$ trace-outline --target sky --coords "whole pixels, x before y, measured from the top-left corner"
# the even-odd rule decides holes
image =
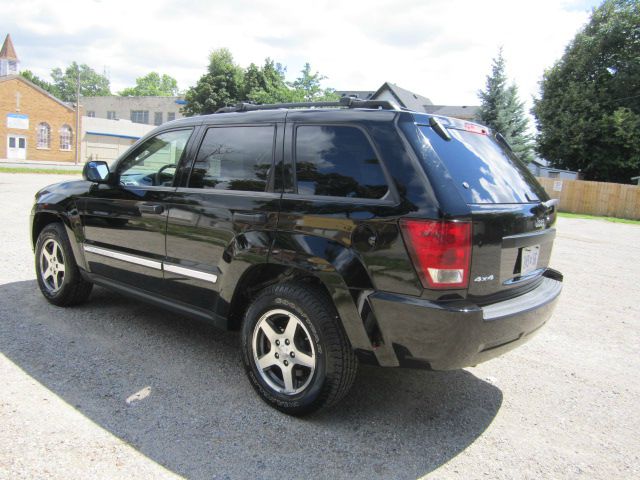
[[[209,53],[216,48],[228,47],[239,65],[262,64],[267,56],[286,66],[289,80],[295,78],[306,61],[326,77],[325,86],[341,90],[375,90],[387,81],[428,97],[434,104],[455,105],[478,105],[477,90],[483,88],[500,45],[504,50],[508,77],[518,85],[521,98],[529,107],[544,71],[560,58],[566,46],[588,19],[592,8],[601,2],[590,0],[484,0],[394,0],[342,1],[185,0],[123,1],[117,0],[51,1],[29,0],[0,0],[3,17],[0,27],[0,35],[11,34],[22,67],[47,80],[52,68],[66,66],[73,61],[87,64],[100,73],[106,72],[114,92],[135,84],[135,79],[152,71],[168,74],[176,78],[182,91],[193,85],[206,70]]]

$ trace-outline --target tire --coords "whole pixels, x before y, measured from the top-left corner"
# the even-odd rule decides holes
[[[37,279],[40,290],[46,299],[52,304],[65,307],[79,304],[87,300],[94,284],[85,280],[81,275],[74,257],[64,226],[59,223],[52,223],[45,226],[39,235],[36,243],[35,256],[35,266]]]
[[[357,360],[339,320],[335,307],[325,292],[313,285],[302,283],[286,283],[269,286],[257,295],[246,312],[242,326],[241,336],[243,361],[249,380],[262,399],[271,406],[287,414],[301,416],[335,404],[345,396],[354,382],[357,370]]]

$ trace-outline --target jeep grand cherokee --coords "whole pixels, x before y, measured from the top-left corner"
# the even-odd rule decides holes
[[[562,275],[548,267],[555,231],[556,207],[501,136],[475,123],[404,110],[388,102],[347,99],[336,103],[259,106],[244,104],[211,115],[180,119],[156,128],[110,166],[99,160],[85,164],[84,180],[59,183],[38,191],[32,213],[32,236],[39,287],[46,299],[57,306],[70,306],[88,299],[94,283],[227,329],[240,330],[242,358],[252,386],[266,402],[285,413],[301,415],[338,402],[352,386],[359,361],[387,367],[419,367],[437,370],[457,369],[487,360],[527,341],[550,318],[562,286]]]

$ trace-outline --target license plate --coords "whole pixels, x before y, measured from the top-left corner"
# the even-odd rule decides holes
[[[539,256],[540,246],[538,245],[531,246],[522,248],[521,257],[521,263],[520,274],[524,275],[536,270]]]

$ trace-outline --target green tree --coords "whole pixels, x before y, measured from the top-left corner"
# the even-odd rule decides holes
[[[280,64],[275,62],[267,57],[263,66],[259,67],[252,63],[246,70],[244,76],[244,87],[245,93],[244,98],[255,103],[263,104],[289,102],[294,101],[294,92],[288,85],[285,79],[285,75],[286,69]]]
[[[311,74],[311,64],[305,63],[300,76],[290,85],[294,91],[294,101],[331,101],[340,98],[334,92],[331,88],[323,89],[321,85],[322,80],[328,78],[318,72]]]
[[[229,50],[222,48],[211,53],[207,73],[201,77],[195,86],[188,89],[185,96],[186,104],[182,111],[187,115],[192,115],[213,113],[222,107],[242,102],[252,102],[258,104],[292,102],[334,100],[338,98],[333,89],[322,89],[321,82],[325,77],[318,72],[311,74],[311,66],[307,63],[298,78],[290,83],[285,80],[286,68],[267,57],[262,67],[252,63],[244,70],[234,62],[233,57]]]
[[[156,72],[151,72],[145,76],[137,78],[135,87],[126,88],[118,94],[122,96],[176,96],[179,92],[176,79],[166,74],[161,75]]]
[[[55,90],[54,86],[50,83],[42,79],[29,70],[20,71],[20,75],[26,79],[50,93],[55,95]]]
[[[560,60],[545,72],[540,87],[540,98],[535,100],[533,112],[538,126],[537,151],[557,167],[583,171],[586,179],[627,183],[640,172],[640,53],[640,0],[607,0],[594,10],[588,23],[571,41]]]
[[[188,89],[185,96],[186,104],[182,111],[188,116],[213,113],[222,107],[237,103],[245,94],[244,81],[244,73],[241,67],[235,64],[231,52],[225,48],[212,51],[210,55],[207,73],[200,78],[195,86]]]
[[[501,133],[519,158],[528,163],[533,159],[533,151],[532,138],[527,132],[528,123],[523,102],[519,101],[517,86],[514,84],[508,85],[508,79],[505,72],[505,63],[501,47],[497,57],[493,59],[492,72],[487,77],[485,91],[477,91],[481,102],[478,114],[479,121],[495,131]]]
[[[51,72],[51,76],[53,80],[54,95],[63,101],[72,102],[76,100],[76,90],[78,75],[78,71],[80,76],[80,94],[83,96],[106,96],[111,95],[109,79],[105,76],[98,73],[85,64],[79,65],[74,61],[63,71],[59,68],[54,68]]]

